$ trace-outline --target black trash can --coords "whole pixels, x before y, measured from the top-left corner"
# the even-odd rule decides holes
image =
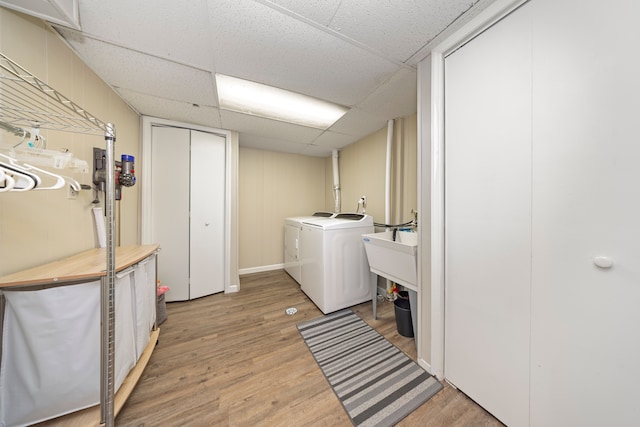
[[[414,333],[413,329],[411,313],[409,301],[407,295],[407,298],[399,297],[394,302],[395,314],[397,329],[398,333],[403,336],[408,337],[414,337]]]

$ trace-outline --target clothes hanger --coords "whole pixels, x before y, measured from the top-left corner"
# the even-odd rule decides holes
[[[0,187],[0,192],[3,192],[10,191],[14,188],[15,184],[15,180],[10,176],[5,173],[3,168],[0,167],[0,184],[2,184]]]
[[[70,186],[74,191],[79,192],[82,188],[81,184],[79,182],[72,178],[67,176],[61,175],[60,175]]]
[[[56,174],[25,163],[19,165],[16,160],[6,155],[0,154],[0,158],[7,159],[10,163],[10,165],[4,165],[14,169],[18,169],[18,172],[22,172],[32,177],[36,182],[35,190],[59,189],[63,187],[66,181],[76,191],[81,191],[81,185],[74,179],[69,177]],[[46,187],[41,186],[42,180],[38,175],[29,173],[35,171],[53,178],[57,181],[53,185]],[[2,165],[3,161],[0,161],[0,165]]]
[[[39,148],[0,147],[0,152],[4,152],[15,160],[34,165],[51,167],[57,169],[62,169],[69,168],[81,172],[88,172],[89,168],[87,162],[83,160],[74,157],[72,153],[65,151],[58,151]]]
[[[12,167],[0,161],[0,167],[5,174],[5,180],[7,177],[13,180],[13,185],[11,191],[27,191],[33,189],[37,185],[40,180],[38,176],[23,172]]]
[[[4,167],[6,172],[12,171],[11,174],[16,181],[16,185],[13,191],[24,191],[32,189],[41,184],[42,180],[37,174],[32,173],[26,168],[20,165],[15,159],[0,153],[0,166]],[[2,159],[6,159],[8,163],[3,161]]]
[[[43,187],[40,185],[36,186],[36,190],[58,189],[63,187],[65,183],[65,179],[61,176],[44,170],[28,164],[23,164],[23,167],[30,171],[36,171],[53,178],[56,180],[56,183],[48,187]]]

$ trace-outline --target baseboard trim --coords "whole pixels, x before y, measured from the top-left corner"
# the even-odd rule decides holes
[[[239,275],[241,276],[243,275],[257,273],[271,271],[275,270],[284,269],[284,264],[276,264],[272,265],[262,266],[240,269],[239,270]]]
[[[432,373],[431,369],[431,365],[421,358],[418,358],[417,360],[418,364],[431,374]]]
[[[239,285],[230,285],[226,287],[225,292],[226,293],[235,293],[239,291]]]

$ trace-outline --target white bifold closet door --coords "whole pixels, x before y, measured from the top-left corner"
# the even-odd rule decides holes
[[[225,258],[224,245],[225,169],[225,139],[220,136],[191,130],[191,186],[190,199],[191,207],[190,230],[190,299],[224,291],[224,263]]]
[[[151,206],[152,240],[160,244],[162,252],[162,262],[158,263],[158,278],[171,289],[166,294],[167,301],[187,300],[224,291],[225,242],[224,227],[226,144],[225,138],[214,134],[182,128],[154,125],[152,129],[151,152],[152,173]]]

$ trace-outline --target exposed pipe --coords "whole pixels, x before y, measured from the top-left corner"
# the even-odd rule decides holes
[[[387,125],[387,137],[386,156],[385,179],[385,224],[392,224],[391,217],[391,159],[393,142],[394,124],[394,119],[389,119]],[[391,292],[392,284],[388,278],[386,281],[386,286],[387,296]],[[385,230],[389,230],[388,226]]]
[[[385,224],[391,224],[391,161],[393,141],[394,125],[394,119],[389,119],[387,126],[387,140],[386,153],[385,186]]]
[[[340,194],[339,173],[338,154],[338,150],[332,150],[332,158],[333,180],[334,184],[333,188],[334,194],[334,203],[335,201],[334,212],[339,214],[341,211]]]

